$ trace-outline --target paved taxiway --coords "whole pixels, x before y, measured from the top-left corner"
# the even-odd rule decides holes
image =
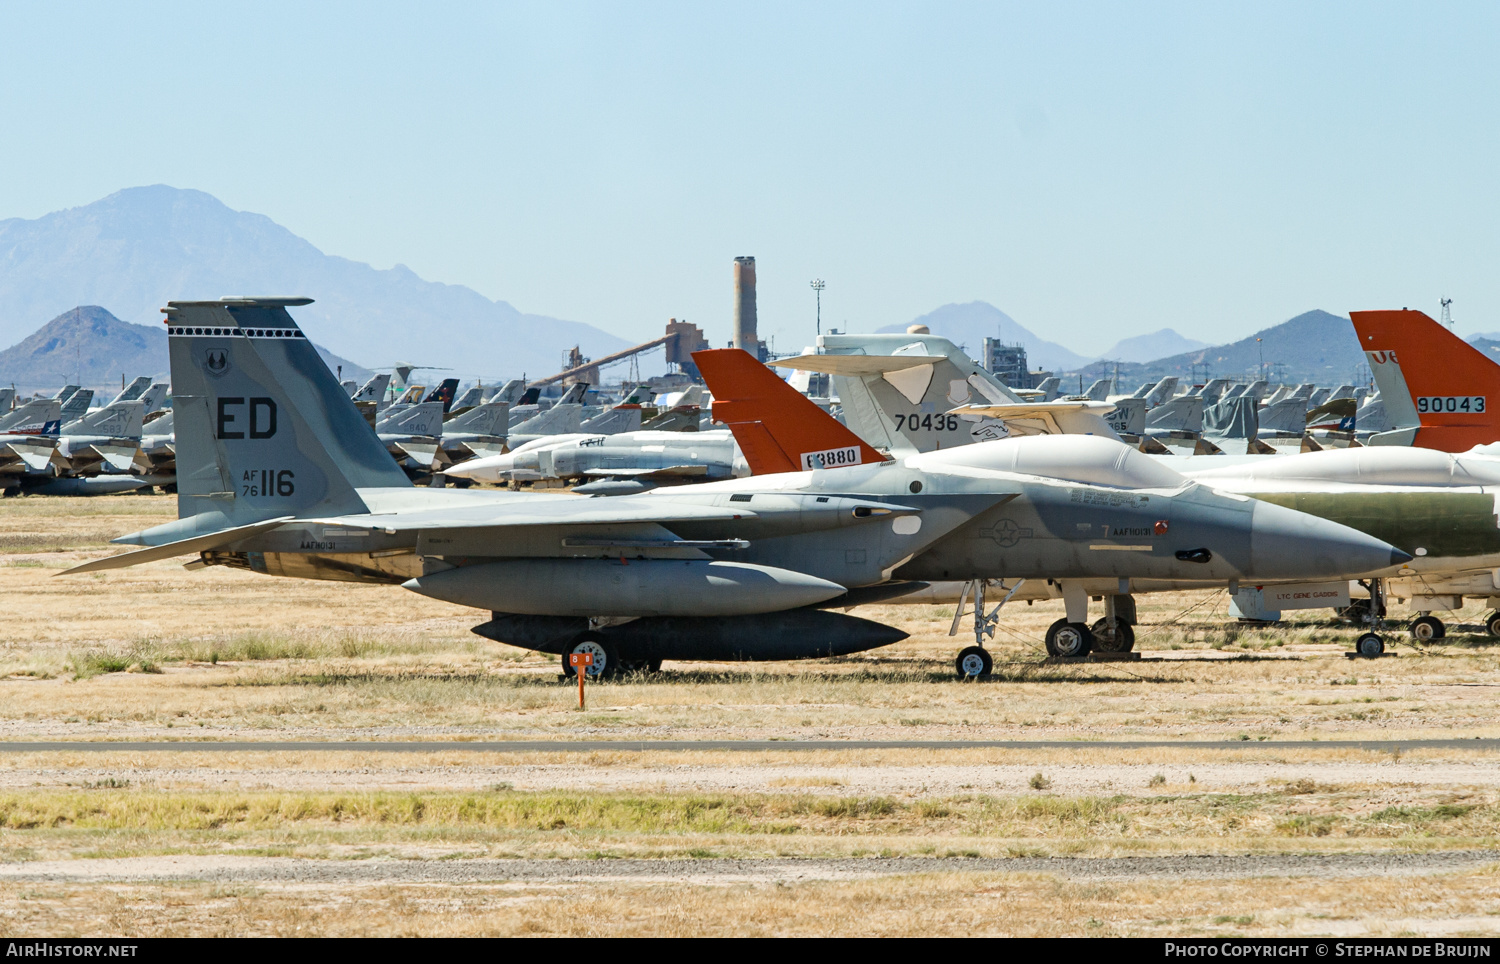
[[[136,741],[0,742],[0,753],[74,752],[83,751],[123,752],[330,752],[403,753],[462,752],[505,753],[753,751],[944,750],[1000,749],[1004,750],[1124,748],[1308,750],[1397,752],[1430,749],[1500,752],[1500,739],[1459,739],[1355,740],[1234,740],[1200,741],[1145,740],[927,741],[791,740],[577,741],[412,741],[408,742],[342,741],[334,742]]]

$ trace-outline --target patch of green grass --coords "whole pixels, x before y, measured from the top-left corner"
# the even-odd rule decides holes
[[[1402,823],[1415,826],[1425,825],[1438,821],[1457,819],[1466,816],[1479,809],[1479,805],[1469,804],[1443,804],[1433,807],[1399,806],[1388,807],[1370,814],[1367,820],[1377,823]]]
[[[1278,822],[1276,828],[1282,835],[1297,837],[1312,836],[1317,837],[1328,836],[1333,830],[1337,818],[1331,815],[1309,815],[1299,814]]]
[[[123,672],[137,661],[133,653],[112,653],[96,650],[83,652],[70,654],[66,661],[66,668],[78,679],[88,679],[102,674]]]

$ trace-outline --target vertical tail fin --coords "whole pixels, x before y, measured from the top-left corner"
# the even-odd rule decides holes
[[[139,439],[142,434],[144,422],[144,404],[139,400],[113,402],[62,426],[62,434],[84,436],[103,436],[113,438],[130,438]]]
[[[470,433],[504,438],[508,434],[509,412],[509,403],[502,402],[486,402],[476,406],[446,422],[443,427],[446,433]]]
[[[60,427],[61,415],[61,404],[56,398],[51,399],[34,399],[19,406],[0,419],[0,431],[7,434],[30,435],[56,434],[55,430],[49,431],[50,426],[56,425]]]
[[[811,470],[887,461],[882,455],[742,349],[719,349],[694,352],[692,356],[714,396],[713,413],[715,420],[729,424],[753,474]]]
[[[357,488],[410,487],[410,483],[286,310],[311,299],[227,298],[217,302],[170,302],[165,310],[170,349],[180,518],[204,517],[187,528],[218,529],[308,511],[337,513],[365,510]]]
[[[455,378],[446,378],[422,401],[429,402],[441,402],[444,415],[449,411],[455,398],[459,379]]]
[[[139,376],[121,391],[110,403],[135,400],[139,398],[151,384],[151,376]]]
[[[149,415],[163,408],[167,401],[170,388],[167,382],[157,382],[150,385],[140,396],[145,414]]]
[[[1409,444],[1449,452],[1459,452],[1500,439],[1500,365],[1422,312],[1407,309],[1351,312],[1351,319],[1381,393],[1387,413],[1398,428],[1385,439],[1378,437],[1371,442],[1401,443],[1407,435],[1406,426],[1418,426]]]
[[[62,422],[67,423],[80,418],[88,412],[95,392],[91,389],[79,389],[62,402],[59,418]]]

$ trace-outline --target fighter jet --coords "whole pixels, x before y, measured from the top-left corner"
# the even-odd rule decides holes
[[[487,611],[481,635],[546,653],[591,652],[598,674],[673,659],[794,659],[855,652],[901,639],[901,631],[817,607],[885,597],[890,574],[917,559],[952,579],[977,569],[1031,576],[1171,577],[1192,573],[1219,579],[1316,578],[1384,568],[1407,557],[1382,542],[1337,525],[1197,486],[1111,439],[1022,439],[867,464],[879,454],[859,446],[859,463],[605,499],[412,487],[285,309],[311,300],[234,298],[215,302],[171,302],[166,310],[178,432],[179,519],[117,540],[145,548],[73,567],[75,574],[194,554],[190,569],[217,564],[265,574],[387,584]],[[798,464],[838,464],[838,453],[800,452]]]
[[[929,581],[982,583],[1004,577],[1038,580],[1064,599],[1069,614],[1050,629],[1045,643],[1053,656],[1086,654],[1100,629],[1108,630],[1107,649],[1127,651],[1134,639],[1128,623],[1119,624],[1112,605],[1107,604],[1103,627],[1085,625],[1089,596],[1115,597],[1132,591],[1189,587],[1195,580],[1191,567],[1164,578],[1136,570],[1129,589],[1105,560],[1064,561],[1068,548],[1068,528],[1058,525],[1066,513],[1050,522],[1045,512],[1033,517],[1030,504],[1006,508],[1003,519],[985,517],[959,529],[894,572],[895,578]],[[733,429],[757,477],[823,464],[865,464],[883,457],[780,380],[746,353],[734,349],[694,353],[694,361],[716,396],[715,416]],[[1132,453],[1117,464],[1142,480],[1166,466],[1112,441],[1068,436],[1025,438],[1031,447],[1014,449],[1017,458],[1040,459],[1056,467],[1056,477],[1078,479],[1085,470],[1066,468],[1066,460],[1076,456],[1084,463],[1111,450]],[[1120,520],[1095,529],[1075,521],[1075,538],[1088,544],[1082,555],[1120,551],[1151,551],[1151,534],[1165,535],[1175,520],[1161,519],[1148,525]],[[1007,458],[997,440],[926,454],[920,463],[986,464],[995,458]],[[1011,552],[991,557],[987,537],[1023,555],[1041,546],[1018,547],[1043,530],[1065,541],[1048,561],[1034,555],[1020,566],[1038,574],[1029,577],[1013,570],[1017,563]],[[1213,550],[1203,546],[1206,557],[1195,550],[1178,550],[1176,561],[1197,559],[1207,565]],[[1132,533],[1138,538],[1131,550],[1106,542]],[[1206,519],[1184,520],[1207,543]],[[982,648],[983,621],[976,619],[976,642]],[[1203,586],[1223,577],[1204,572]],[[966,651],[973,659],[987,661],[989,656]],[[1129,562],[1131,569],[1141,569],[1144,559]],[[1148,499],[1137,506],[1153,512]],[[1054,567],[1044,580],[1038,570]],[[1312,544],[1293,551],[1318,551]],[[1384,649],[1378,636],[1368,642]],[[993,614],[989,615],[988,631],[993,632]],[[1047,495],[1033,495],[1045,505]],[[1100,481],[1105,473],[1088,476]],[[1411,557],[1401,552],[1395,561]]]
[[[145,402],[140,400],[114,402],[64,424],[50,416],[67,407],[50,398],[23,405],[22,423],[9,430],[15,434],[0,436],[0,486],[9,494],[91,495],[134,490],[153,485],[159,480],[140,477],[149,467],[139,448]]]
[[[473,460],[449,467],[446,476],[486,482],[516,482],[561,479],[599,480],[576,488],[582,494],[618,494],[640,492],[660,485],[739,477],[750,474],[731,433],[726,430],[685,432],[641,431],[605,435],[575,434],[536,439],[511,452]]]

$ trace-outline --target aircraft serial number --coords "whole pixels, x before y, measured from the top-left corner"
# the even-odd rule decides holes
[[[242,475],[241,488],[241,495],[247,497],[261,497],[272,496],[289,497],[295,493],[294,471],[267,469],[245,470]]]
[[[1419,413],[1485,413],[1486,396],[1418,396],[1417,401],[1417,409]]]
[[[959,416],[950,414],[946,415],[921,415],[914,413],[909,415],[905,414],[896,414],[896,418],[898,430],[914,431],[918,430],[941,431],[958,431],[960,426]]]
[[[840,467],[860,464],[860,448],[853,446],[843,448],[802,454],[802,469],[807,470],[813,470]]]

